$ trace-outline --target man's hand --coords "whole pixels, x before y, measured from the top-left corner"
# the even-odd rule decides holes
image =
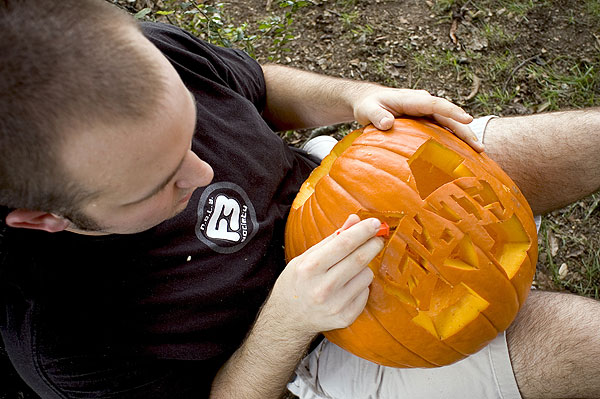
[[[381,224],[376,218],[370,218],[362,221],[355,215],[350,215],[342,228],[291,261],[279,277],[268,302],[276,305],[281,313],[293,319],[294,323],[289,327],[311,334],[346,327],[352,323],[364,309],[369,293],[369,286],[373,279],[373,272],[366,266],[383,249],[383,240],[375,236]]]
[[[367,301],[373,273],[366,265],[383,249],[383,239],[375,237],[380,227],[380,222],[373,218],[361,221],[357,215],[351,215],[337,232],[312,247],[304,253],[290,261],[277,280],[269,297],[263,306],[252,329],[243,344],[220,370],[212,385],[211,398],[264,398],[279,397],[294,370],[313,338],[320,332],[349,326],[362,311]]]
[[[355,119],[362,125],[371,123],[380,130],[386,130],[391,128],[395,117],[403,115],[416,116],[431,116],[440,124],[448,128],[457,136],[479,152],[485,149],[467,125],[474,119],[460,107],[442,98],[432,96],[425,90],[397,89],[374,85],[357,100],[353,106]]]
[[[444,99],[433,96],[422,90],[399,89],[391,88],[368,82],[355,81],[322,75],[283,66],[270,64],[263,67],[267,91],[267,101],[263,116],[274,127],[281,130],[303,129],[311,127],[322,126],[355,120],[364,125],[372,123],[379,129],[386,130],[392,126],[393,118],[404,115],[413,116],[431,116],[439,123],[448,128],[477,151],[483,151],[483,147],[466,124],[472,121],[472,117],[459,107]]]

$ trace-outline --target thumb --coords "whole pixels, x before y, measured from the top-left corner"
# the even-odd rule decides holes
[[[361,107],[359,112],[357,112],[356,119],[360,124],[365,125],[371,123],[377,128],[381,130],[387,130],[391,128],[393,124],[394,120],[394,115],[379,104],[373,103],[371,104],[365,104]]]

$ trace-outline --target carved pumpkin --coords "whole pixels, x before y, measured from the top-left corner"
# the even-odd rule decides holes
[[[384,248],[369,265],[375,275],[366,307],[354,323],[347,328],[324,332],[328,339],[351,353],[382,365],[397,367],[435,367],[450,364],[478,351],[509,326],[528,295],[537,259],[537,232],[530,207],[513,181],[484,153],[479,154],[446,130],[427,119],[397,119],[390,131],[380,131],[371,125],[353,132],[340,141],[304,183],[292,206],[286,226],[286,258],[290,260],[337,230],[351,213],[364,217],[376,216],[391,227]]]

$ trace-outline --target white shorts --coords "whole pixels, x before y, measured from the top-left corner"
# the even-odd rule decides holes
[[[294,380],[288,384],[288,389],[302,399],[375,399],[408,398],[415,399],[424,398],[431,399],[438,398],[517,399],[521,398],[511,365],[504,331],[498,335],[491,343],[480,351],[460,361],[448,366],[428,369],[404,369],[381,366],[358,357],[344,350],[325,339],[298,366]],[[480,141],[484,141],[485,126],[494,115],[473,120],[470,126]],[[536,215],[535,221],[538,230],[542,219]]]
[[[296,371],[296,378],[288,384],[288,389],[302,399],[392,399],[402,398],[419,399],[487,398],[516,399],[521,398],[512,369],[505,337],[505,333],[501,333],[487,346],[480,351],[460,361],[448,366],[428,369],[404,369],[381,366],[358,357],[325,340],[301,362]]]

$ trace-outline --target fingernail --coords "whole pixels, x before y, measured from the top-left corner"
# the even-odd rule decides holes
[[[383,117],[379,122],[380,126],[384,127],[386,125],[389,123],[392,123],[393,121],[392,119],[388,117]]]
[[[374,219],[371,220],[371,222],[372,226],[378,230],[379,230],[380,226],[381,226],[381,222],[379,220],[374,218]]]

